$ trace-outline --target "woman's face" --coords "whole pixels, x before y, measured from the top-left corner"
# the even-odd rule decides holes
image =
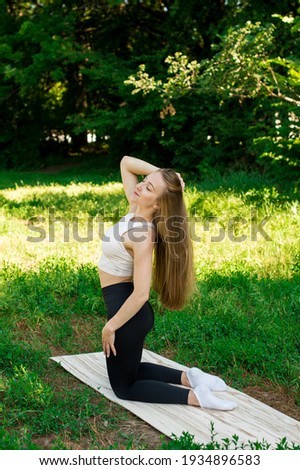
[[[150,174],[144,178],[144,180],[136,185],[135,190],[132,196],[132,202],[135,202],[139,207],[147,209],[153,207],[153,210],[156,210],[158,206],[158,201],[166,187],[166,185],[164,181],[161,173],[158,171]]]

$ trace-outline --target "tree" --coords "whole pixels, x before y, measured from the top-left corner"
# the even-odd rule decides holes
[[[225,35],[217,46],[213,47],[215,54],[211,59],[189,61],[187,56],[180,53],[167,57],[166,62],[169,66],[165,80],[157,79],[148,74],[144,64],[140,65],[137,75],[131,75],[126,83],[134,87],[133,93],[157,93],[161,98],[162,115],[170,114],[176,117],[179,107],[179,101],[192,96],[199,106],[203,107],[203,102],[212,103],[204,126],[207,130],[206,138],[199,133],[198,143],[205,158],[211,153],[209,160],[211,164],[217,160],[224,161],[231,150],[231,161],[244,160],[254,153],[257,161],[261,163],[265,160],[280,171],[284,168],[289,172],[299,167],[300,140],[299,112],[300,100],[300,67],[297,55],[299,48],[299,39],[296,34],[299,30],[300,17],[274,15],[272,23],[254,23],[247,21],[245,25],[233,28]],[[213,106],[217,97],[222,115],[215,120],[213,111],[217,112],[217,108]],[[278,38],[285,38],[283,49]],[[181,116],[181,122],[185,123],[186,119]],[[194,108],[190,104],[189,111]],[[191,147],[193,141],[189,140]]]
[[[297,3],[293,1],[205,0],[85,0],[38,0],[31,2],[0,1],[2,13],[0,20],[0,78],[1,122],[0,155],[3,166],[42,166],[51,160],[66,158],[69,151],[81,153],[88,132],[93,132],[98,138],[92,149],[107,149],[111,160],[118,161],[124,153],[131,152],[166,166],[174,164],[183,168],[207,170],[213,165],[236,165],[258,161],[261,155],[283,155],[282,162],[295,161],[298,127],[298,53],[299,49]],[[153,88],[150,94],[132,93],[132,85],[147,91],[147,79]],[[135,78],[131,78],[139,64],[146,64]],[[282,138],[279,146],[278,131]]]

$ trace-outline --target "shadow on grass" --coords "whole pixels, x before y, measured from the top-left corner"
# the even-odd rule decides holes
[[[77,183],[104,184],[112,182],[120,182],[121,180],[119,169],[113,169],[105,167],[96,168],[88,168],[85,166],[80,166],[75,168],[69,168],[55,173],[43,171],[0,171],[0,190],[9,189],[14,189],[18,187],[30,186],[34,187],[43,185],[47,186],[58,185],[66,186],[72,183]]]
[[[216,191],[223,192],[228,191],[236,195],[243,193],[249,193],[249,199],[252,198],[254,203],[258,202],[267,195],[271,198],[273,202],[285,202],[295,200],[300,200],[299,182],[296,178],[292,181],[279,180],[268,176],[257,171],[237,171],[229,170],[222,174],[216,169],[210,177],[204,177],[193,174],[183,173],[184,178],[187,186],[195,187],[200,191],[211,192]],[[56,172],[44,170],[30,172],[20,171],[4,171],[0,172],[0,189],[15,189],[16,187],[31,186],[33,187],[43,185],[47,186],[58,185],[66,186],[72,183],[88,183],[96,185],[100,185],[115,182],[121,182],[121,177],[118,165],[114,167],[109,166],[109,162],[99,162],[98,166],[93,160],[92,167],[88,161],[79,164],[72,168],[60,169],[59,165]]]
[[[295,390],[299,387],[299,352],[300,324],[299,320],[300,304],[300,275],[296,273],[292,279],[260,279],[255,275],[248,275],[239,271],[226,275],[213,273],[205,277],[205,281],[198,282],[199,295],[195,296],[191,305],[182,312],[165,312],[157,317],[155,327],[147,340],[148,347],[163,355],[167,354],[180,363],[190,366],[197,366],[212,373],[225,375],[235,388],[247,385],[247,374],[253,374],[262,378],[268,378],[276,384],[281,384]],[[159,304],[154,296],[154,305],[159,312]]]

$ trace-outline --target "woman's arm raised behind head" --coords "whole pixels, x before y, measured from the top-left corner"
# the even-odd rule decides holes
[[[124,156],[121,161],[120,166],[122,181],[125,193],[128,201],[130,205],[130,212],[133,212],[137,206],[131,204],[131,196],[135,189],[135,187],[138,182],[138,175],[147,175],[159,169],[159,168],[155,166],[140,159],[134,157],[128,156]]]

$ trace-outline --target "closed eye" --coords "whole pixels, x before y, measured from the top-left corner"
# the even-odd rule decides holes
[[[153,185],[150,181],[149,183],[146,187],[146,188],[148,191],[152,191],[152,187],[154,189]],[[148,183],[147,182],[147,177],[145,177],[143,181],[144,182]]]

